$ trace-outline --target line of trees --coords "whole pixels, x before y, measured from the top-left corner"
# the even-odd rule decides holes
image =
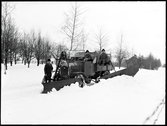
[[[88,38],[88,34],[85,31],[83,25],[83,20],[80,16],[85,12],[81,7],[81,5],[76,2],[72,6],[71,11],[68,12],[70,13],[64,13],[66,18],[65,22],[61,28],[61,32],[67,37],[67,41],[69,42],[69,48],[66,43],[61,42],[59,43],[51,42],[47,37],[43,37],[41,31],[35,32],[34,28],[29,32],[27,32],[19,33],[18,27],[16,25],[13,18],[12,17],[12,11],[14,10],[14,6],[9,2],[4,2],[2,3],[1,30],[1,63],[4,63],[5,67],[5,72],[6,74],[7,67],[7,63],[11,62],[10,63],[12,67],[13,62],[13,60],[16,65],[18,59],[22,58],[22,63],[24,63],[24,65],[28,64],[28,69],[30,66],[30,62],[31,64],[32,59],[36,59],[38,67],[41,62],[43,64],[47,59],[52,57],[56,60],[58,59],[60,54],[63,50],[67,51],[67,50],[71,51],[76,50],[81,50],[85,51],[86,42]],[[123,34],[121,34],[120,41],[118,41],[118,44],[116,48],[114,56],[116,59],[117,63],[119,67],[120,68],[122,64],[125,59],[129,58],[129,53],[126,46],[124,44],[123,38]],[[96,33],[94,33],[94,36],[95,44],[98,45],[98,50],[95,51],[100,51],[104,48],[108,46],[106,42],[109,42],[108,38],[108,34],[106,34],[100,27],[100,30]],[[148,57],[144,58],[143,59],[143,68],[150,69],[157,69],[161,64],[160,60],[155,58],[154,58],[151,53]]]
[[[56,43],[50,41],[47,37],[43,37],[41,31],[35,32],[35,30],[33,29],[29,32],[24,32],[20,33],[18,27],[17,28],[15,21],[14,23],[14,18],[12,18],[12,14],[15,8],[15,6],[10,2],[2,2],[2,6],[1,27],[1,63],[5,64],[4,65],[4,74],[6,74],[6,70],[8,69],[7,65],[9,62],[12,67],[13,63],[13,60],[15,65],[20,58],[24,64],[24,65],[28,64],[28,69],[30,66],[30,62],[31,64],[32,59],[36,59],[37,63],[37,65],[38,67],[41,61],[42,65],[48,58],[51,58],[51,56],[55,57],[56,60],[62,50],[67,49],[67,46],[61,43],[59,44],[54,44]],[[57,50],[59,51],[54,51]]]
[[[37,61],[37,66],[39,66],[41,60],[42,65],[47,59],[48,58],[50,58],[51,45],[48,39],[44,37],[41,36],[41,32],[39,30],[37,34],[36,35],[34,30],[31,30],[30,33],[25,33],[24,31],[24,34],[20,37],[20,41],[19,45],[20,43],[19,51],[20,49],[19,57],[22,57],[22,62],[24,62],[25,66],[27,62],[28,66],[28,69],[33,58],[34,60],[34,57]]]
[[[155,58],[151,53],[146,57],[142,58],[142,68],[153,70],[157,70],[158,68],[162,66],[160,59]]]
[[[17,49],[17,45],[18,36],[18,32],[17,32],[18,30],[15,25],[11,16],[11,14],[14,8],[14,6],[10,5],[10,4],[6,2],[2,4],[2,10],[1,23],[2,21],[1,26],[1,32],[2,30],[1,35],[1,62],[5,63],[4,64],[5,69],[4,73],[6,74],[8,60],[12,61],[13,55],[16,55]],[[14,44],[15,42],[16,44]]]

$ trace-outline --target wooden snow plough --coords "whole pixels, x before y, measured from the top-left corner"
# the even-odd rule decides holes
[[[99,53],[95,52],[90,52],[90,53],[92,57],[93,61],[85,61],[84,58],[84,53],[86,52],[81,52],[75,53],[75,55],[69,58],[67,58],[67,56],[62,55],[66,52],[62,52],[58,60],[57,66],[52,78],[51,77],[51,82],[46,83],[42,83],[43,87],[44,87],[42,93],[46,93],[51,91],[54,88],[58,91],[65,86],[69,86],[74,83],[77,82],[79,83],[79,87],[83,88],[85,85],[89,85],[93,80],[94,83],[98,83],[100,80],[101,79],[106,79],[121,75],[126,75],[133,76],[137,73],[139,69],[139,66],[136,62],[135,64],[132,60],[131,66],[128,67],[124,69],[117,71],[115,71],[115,68],[112,63],[111,60],[108,60],[108,63],[104,64],[99,64]],[[113,70],[116,72],[111,73],[109,72]],[[108,59],[110,59],[110,57],[108,54]],[[129,61],[131,61],[130,58]]]

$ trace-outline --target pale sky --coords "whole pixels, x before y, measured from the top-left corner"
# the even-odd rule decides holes
[[[93,51],[96,49],[96,43],[92,41],[96,39],[94,39],[94,32],[97,33],[102,26],[104,33],[108,33],[108,43],[105,50],[110,50],[114,53],[117,44],[121,39],[121,32],[123,35],[123,44],[124,42],[130,51],[134,49],[136,54],[138,55],[140,54],[146,56],[151,52],[156,58],[160,58],[162,63],[165,63],[166,43],[165,33],[166,27],[166,19],[165,14],[166,2],[110,2],[81,2],[83,10],[86,10],[86,12],[82,14],[81,18],[84,18],[84,22],[83,26],[85,30],[85,32],[89,33],[89,37],[88,37],[86,49]],[[17,24],[20,30],[29,32],[32,29],[39,30],[39,28],[44,36],[49,36],[50,39],[55,42],[66,42],[63,35],[60,31],[60,27],[65,20],[64,12],[70,11],[71,6],[72,2],[15,2],[15,9],[13,17],[14,17]]]

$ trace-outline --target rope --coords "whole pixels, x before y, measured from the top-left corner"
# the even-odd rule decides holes
[[[157,119],[158,121],[159,116],[163,109],[165,104],[165,102],[164,102],[162,107],[159,113],[158,114],[157,118],[154,120],[154,124],[155,126]]]
[[[165,100],[165,97],[162,99],[162,102],[157,106],[156,109],[153,111],[153,113],[151,114],[152,115],[146,118],[146,119],[143,124],[145,124],[147,121],[151,119],[151,117],[153,117],[157,111],[158,109],[163,104],[164,107],[165,101],[164,101]],[[154,125],[158,119],[158,118],[162,110],[162,108],[158,115],[157,118],[154,120]],[[162,107],[163,108],[163,107]]]

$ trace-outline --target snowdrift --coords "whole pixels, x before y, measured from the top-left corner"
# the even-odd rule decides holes
[[[45,65],[36,66],[36,64],[31,64],[30,68],[22,64],[18,64],[13,66],[9,66],[7,71],[7,75],[3,75],[3,67],[1,64],[1,124],[155,124],[165,124],[165,107],[163,107],[164,104],[159,105],[165,97],[165,69],[161,68],[155,71],[151,70],[140,69],[137,74],[133,77],[124,75],[115,77],[107,80],[103,79],[99,83],[95,84],[93,82],[90,86],[86,86],[83,88],[79,88],[78,83],[72,84],[63,88],[59,91],[54,90],[50,93],[46,94],[41,94],[42,88],[41,80],[42,80],[44,73],[43,69]],[[155,114],[151,114],[155,111]],[[156,110],[157,106],[159,108]]]

